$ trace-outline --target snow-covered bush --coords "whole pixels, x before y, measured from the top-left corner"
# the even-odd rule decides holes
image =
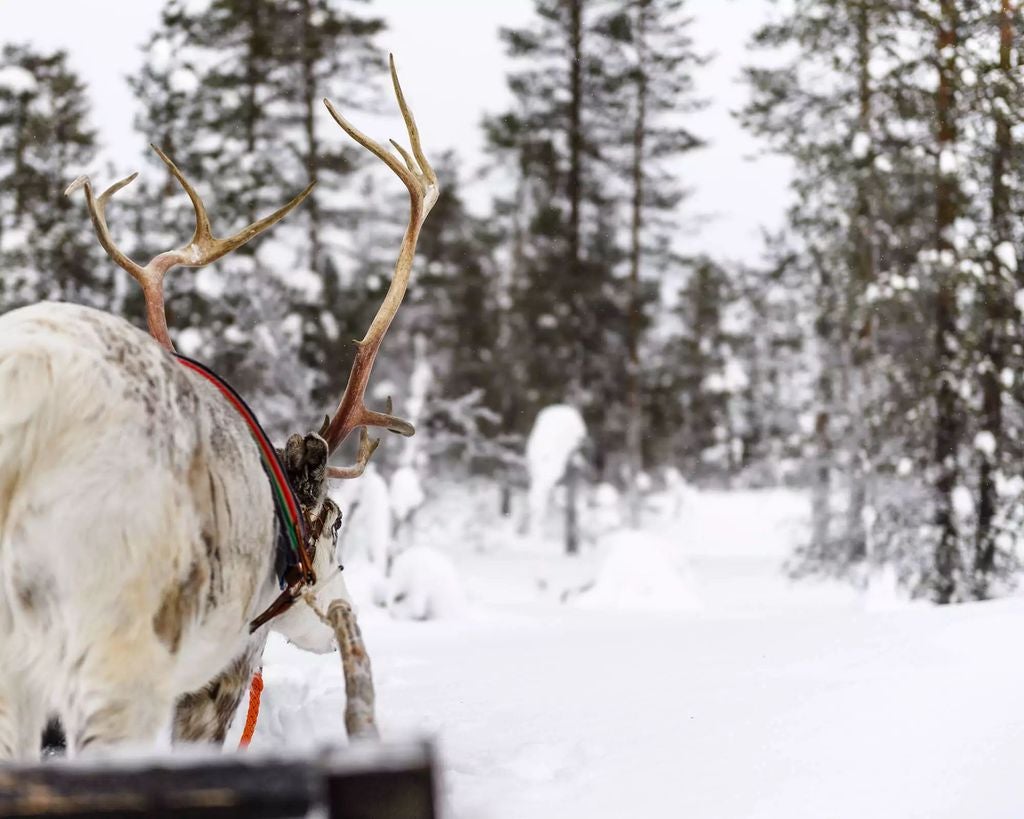
[[[361,559],[378,568],[381,573],[385,573],[391,552],[392,534],[392,513],[389,487],[372,461],[359,479],[341,483],[333,495],[343,514],[341,560],[346,566]]]
[[[466,598],[455,565],[448,556],[431,547],[418,546],[407,549],[395,558],[388,584],[388,607],[393,617],[401,619],[422,620],[443,619],[461,616],[466,611]]]
[[[701,605],[694,578],[674,549],[673,544],[651,532],[638,532],[634,530],[623,530],[610,535],[604,542],[608,552],[593,584],[575,598],[575,605],[589,609],[685,611],[698,610]]]
[[[586,425],[579,411],[575,407],[562,404],[547,406],[539,412],[526,444],[526,461],[529,481],[528,512],[525,529],[535,532],[543,519],[555,486],[564,476],[571,457],[579,449],[587,434]]]

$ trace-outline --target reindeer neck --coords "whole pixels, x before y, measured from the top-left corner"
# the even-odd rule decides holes
[[[287,577],[292,568],[298,566],[307,571],[311,569],[305,556],[305,545],[308,541],[306,521],[300,504],[278,457],[277,452],[252,410],[230,384],[203,364],[175,352],[175,358],[184,366],[214,385],[243,420],[259,450],[262,467],[269,481],[275,509],[277,536],[275,562],[275,571],[281,588],[285,587]]]

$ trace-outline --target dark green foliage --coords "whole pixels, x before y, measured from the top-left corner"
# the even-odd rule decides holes
[[[598,472],[613,478],[628,460],[627,432],[637,441],[639,428],[630,426],[651,404],[639,395],[642,339],[656,312],[658,280],[672,273],[671,230],[682,191],[664,162],[699,145],[699,140],[678,123],[677,115],[693,109],[692,72],[701,62],[688,38],[682,3],[648,1],[614,5],[585,0],[537,0],[533,25],[501,34],[518,68],[508,79],[515,103],[511,110],[484,123],[492,157],[513,179],[513,190],[494,205],[504,231],[510,273],[503,289],[506,308],[499,350],[510,385],[501,407],[507,429],[525,432],[542,406],[569,401],[582,410],[594,441]]]

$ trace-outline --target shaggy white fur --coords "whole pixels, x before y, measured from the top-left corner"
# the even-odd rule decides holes
[[[250,636],[247,623],[276,596],[274,504],[257,447],[243,421],[212,385],[180,365],[153,340],[120,318],[77,305],[42,303],[0,316],[0,759],[26,759],[38,755],[40,732],[48,715],[60,715],[66,729],[70,753],[117,743],[152,741],[169,722],[178,698],[205,686],[241,657],[258,658],[266,630]],[[330,633],[305,606],[298,606],[271,626],[303,647],[325,652],[333,646]],[[317,573],[326,579],[335,563],[329,525],[317,551]],[[346,594],[339,576],[317,594],[322,606]],[[248,680],[244,668],[233,676],[242,686]]]

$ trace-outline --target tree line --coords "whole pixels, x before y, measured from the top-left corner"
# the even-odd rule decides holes
[[[879,566],[892,565],[908,588],[942,602],[995,595],[1015,570],[1023,485],[1017,475],[1024,421],[1020,368],[1021,116],[1018,42],[1022,21],[1015,0],[794,0],[754,34],[744,74],[750,101],[736,116],[766,148],[790,156],[795,174],[786,226],[764,240],[763,261],[754,266],[678,252],[687,189],[681,161],[714,137],[692,129],[713,44],[696,42],[686,0],[536,0],[530,24],[498,33],[511,62],[508,109],[484,116],[485,168],[468,169],[452,151],[437,162],[444,190],[421,241],[414,286],[382,364],[379,391],[401,402],[418,355],[431,359],[423,432],[445,465],[517,479],[513,452],[543,406],[565,402],[580,408],[590,430],[590,473],[630,491],[669,465],[700,482],[811,486],[813,529],[793,568],[864,580]],[[214,200],[212,214],[225,229],[273,209],[315,177],[321,181],[310,200],[266,241],[210,270],[177,271],[168,283],[168,309],[180,349],[210,362],[248,395],[273,430],[318,423],[307,412],[338,393],[352,347],[385,290],[401,228],[402,198],[364,173],[364,161],[318,112],[320,97],[331,96],[349,110],[385,107],[383,21],[368,2],[216,0],[205,6],[168,0],[132,83],[141,144],[155,142]],[[43,298],[67,298],[141,318],[138,295],[96,247],[82,213],[60,195],[65,183],[95,160],[99,147],[84,88],[64,55],[9,43],[0,58],[0,311]],[[135,255],[145,257],[184,240],[191,231],[189,206],[154,156],[133,197],[115,205],[110,219]],[[465,180],[479,170],[496,193],[484,214],[469,207]]]

